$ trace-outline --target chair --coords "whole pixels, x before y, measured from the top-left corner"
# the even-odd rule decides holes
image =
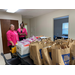
[[[20,61],[19,57],[12,58],[7,60],[2,52],[1,54],[3,57],[5,61],[5,64],[8,65],[17,65],[21,64],[21,59]]]

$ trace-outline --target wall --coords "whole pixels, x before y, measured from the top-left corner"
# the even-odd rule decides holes
[[[9,19],[14,20],[18,20],[19,24],[22,22],[22,16],[18,14],[14,13],[6,13],[0,12],[0,19]]]
[[[19,26],[22,21],[22,16],[18,14],[10,13],[4,13],[0,12],[0,19],[9,19],[14,20],[18,20],[19,24]],[[0,53],[3,52],[2,38],[1,29],[1,24],[0,27]]]
[[[1,29],[1,21],[0,24],[0,53],[3,52],[2,42],[2,38]]]
[[[22,20],[25,24],[26,22],[28,26],[28,37],[30,37],[30,19],[27,19],[23,17]]]
[[[68,18],[62,18],[64,19],[60,19],[54,20],[54,35],[57,36],[62,36],[62,23],[68,22]]]
[[[54,26],[53,19],[56,18],[65,16],[69,16],[69,33],[68,37],[74,39],[75,39],[75,34],[74,36],[75,30],[75,9],[60,9],[62,10],[58,10],[51,13],[40,16],[30,19],[31,29],[31,35],[36,35],[37,36],[41,35],[50,36],[52,39],[53,41],[53,30],[54,32],[53,28],[54,30]]]

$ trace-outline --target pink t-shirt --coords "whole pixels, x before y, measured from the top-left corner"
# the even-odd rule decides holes
[[[23,27],[22,33],[26,33],[27,36],[27,30],[24,28]],[[21,33],[21,29],[20,27],[17,31],[17,32]],[[19,35],[19,37],[25,37],[25,35]]]
[[[8,30],[6,34],[7,38],[7,42],[8,40],[7,44],[8,46],[13,45],[8,41],[12,41],[14,44],[15,46],[18,40],[19,41],[18,35],[16,31],[9,30],[9,32]]]

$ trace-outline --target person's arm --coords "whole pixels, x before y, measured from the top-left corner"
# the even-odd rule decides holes
[[[26,37],[26,33],[21,33],[21,35],[25,35]]]
[[[19,30],[17,30],[18,35],[22,35],[22,33],[19,33]]]
[[[15,44],[11,41],[8,41],[12,44],[13,47],[14,45]]]
[[[18,32],[18,35],[22,35],[23,34]]]
[[[19,37],[17,32],[17,41],[19,41]]]
[[[21,34],[27,36],[27,30],[25,28],[25,33],[23,33]]]
[[[14,45],[13,41],[12,43],[10,32],[7,32],[7,39],[12,45],[13,47]]]

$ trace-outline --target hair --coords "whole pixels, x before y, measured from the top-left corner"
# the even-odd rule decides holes
[[[9,31],[10,29],[13,24],[12,23],[9,27]]]
[[[20,23],[22,24],[19,25],[22,26],[20,25],[23,24],[23,28],[24,27],[24,23]]]

